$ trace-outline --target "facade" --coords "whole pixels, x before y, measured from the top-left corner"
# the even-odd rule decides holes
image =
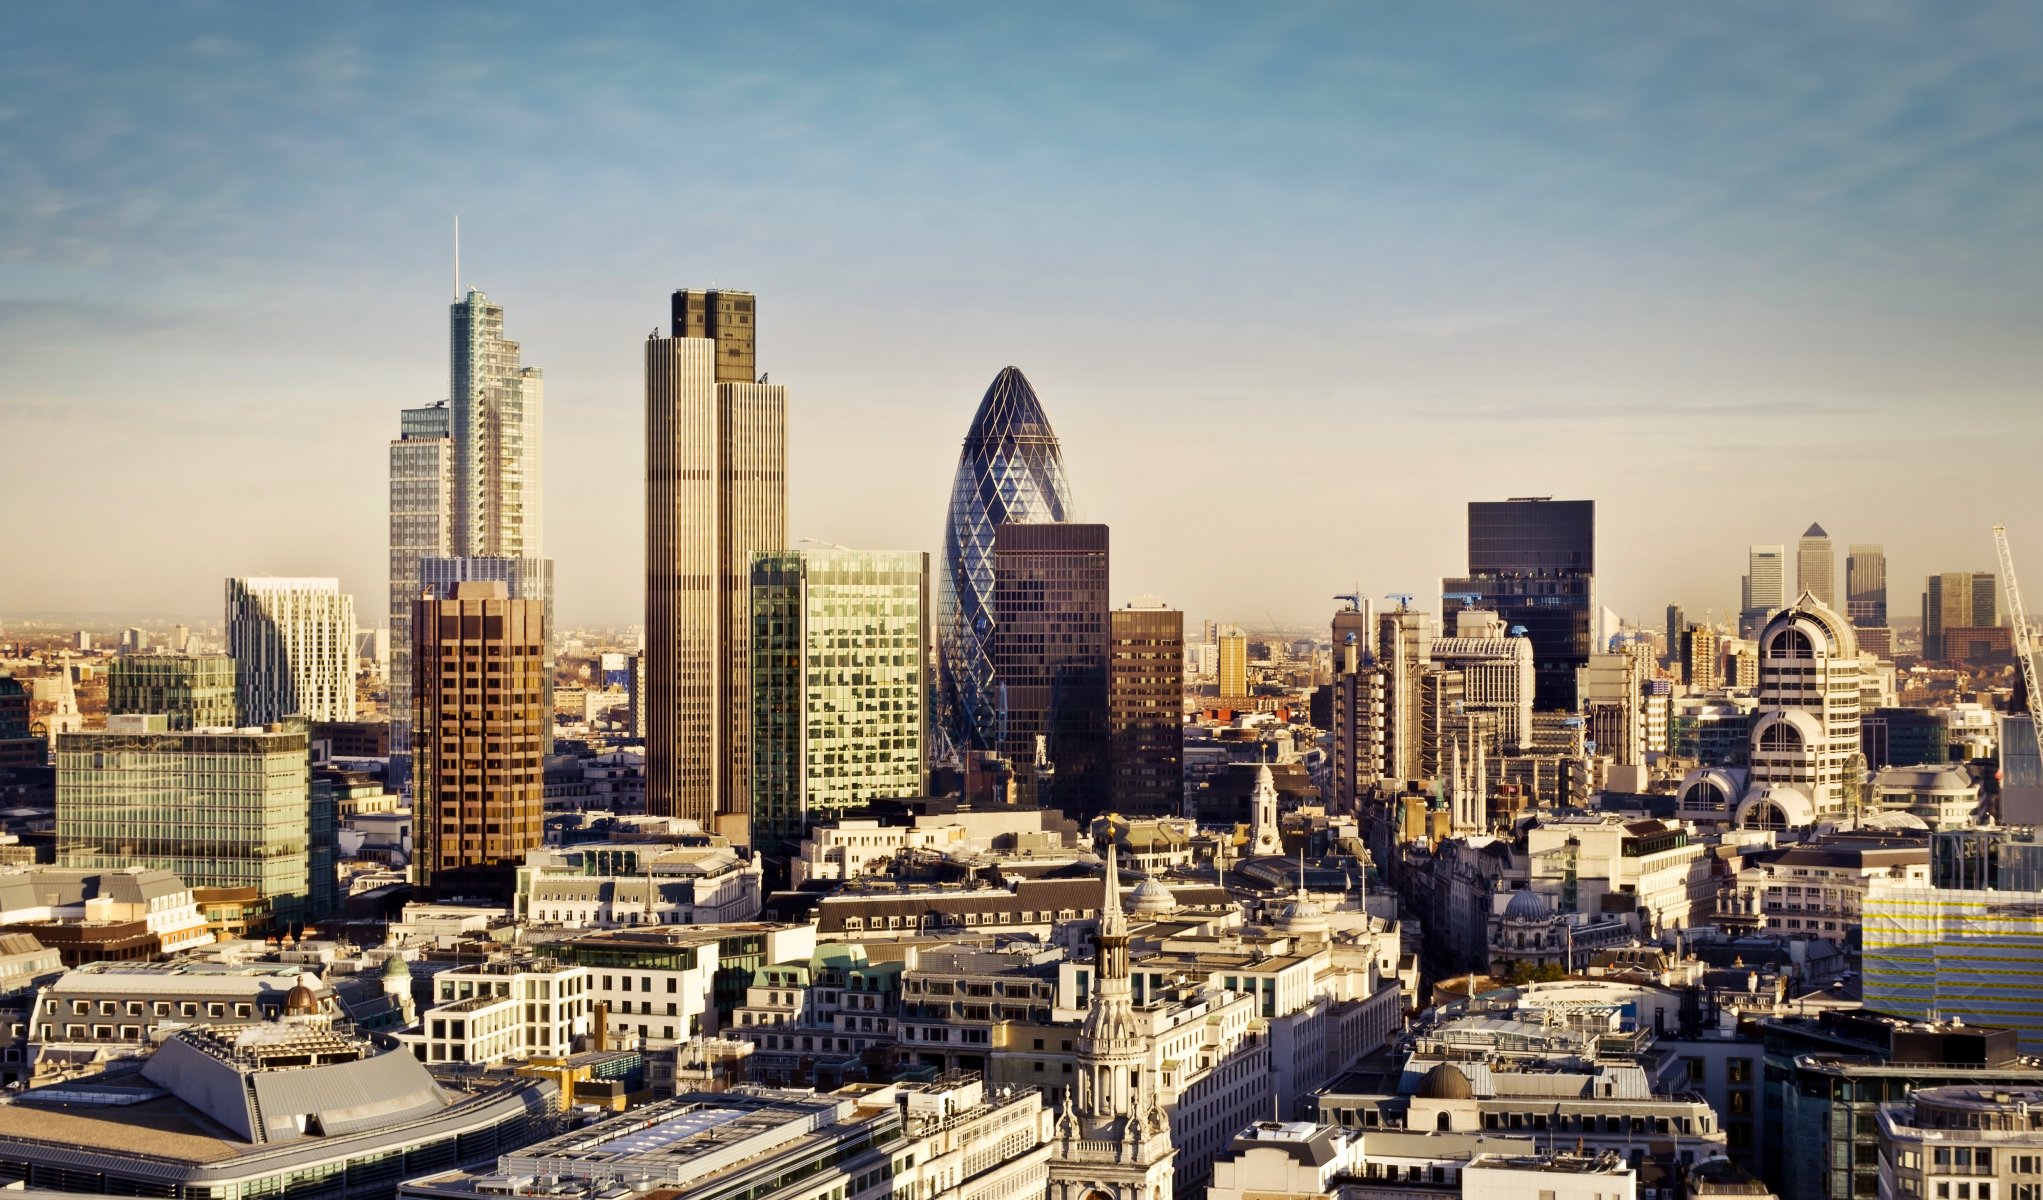
[[[2006,652],[2009,644],[2003,635],[1982,632],[1998,629],[2000,622],[1997,581],[1992,573],[1949,572],[1926,577],[1922,606],[1923,659],[1930,661],[1984,657],[1972,644],[1980,640],[1989,643],[1989,648]]]
[[[1739,811],[1739,823],[1777,828],[1806,827],[1821,818],[1843,814],[1857,799],[1863,767],[1860,720],[1860,664],[1854,632],[1841,615],[1806,593],[1767,623],[1759,642],[1759,706],[1751,733],[1750,762],[1755,791]]]
[[[2026,1054],[2043,1053],[2043,890],[1933,887],[1925,871],[1920,877],[1876,879],[1866,888],[1862,917],[1865,1002],[1880,1011],[1918,1018],[1934,1015],[2015,1030]]]
[[[304,919],[310,898],[312,791],[309,785],[308,736],[302,729],[276,731],[130,732],[111,730],[60,734],[57,750],[57,854],[60,865],[98,871],[138,866],[168,869],[192,887],[254,887],[271,900],[279,920]]]
[[[1056,808],[1081,822],[1103,810],[1108,799],[1110,610],[1108,606],[1109,534],[1104,524],[1007,524],[998,527],[994,541],[993,656],[1000,708],[998,749],[1013,764],[1016,803]]]
[[[1140,608],[1130,606],[1111,611],[1110,624],[1108,711],[1110,747],[1109,805],[1114,811],[1131,815],[1173,815],[1182,807],[1184,786],[1182,742],[1184,682],[1183,613],[1166,607]]]
[[[756,855],[746,860],[727,847],[679,846],[634,841],[614,843],[584,843],[570,847],[531,850],[517,871],[512,916],[534,924],[578,929],[658,925],[696,925],[750,920],[758,915],[761,902],[761,860]]]
[[[1878,544],[1853,544],[1848,547],[1846,566],[1846,614],[1855,626],[1885,629],[1888,625],[1887,564],[1883,546]]]
[[[238,724],[266,726],[296,715],[312,721],[346,721],[354,718],[356,699],[354,664],[354,614],[352,597],[340,592],[337,578],[243,577],[226,581],[225,621],[229,654],[235,662]]]
[[[397,758],[398,785],[407,774],[411,704],[412,606],[420,593],[420,560],[453,554],[454,504],[454,454],[452,412],[445,402],[401,410],[399,437],[389,442],[389,516],[388,615],[391,653],[387,673],[392,752]]]
[[[778,551],[786,545],[786,389],[754,382],[755,300],[748,292],[675,292],[672,336],[651,336],[646,343],[647,495],[646,680],[647,806],[653,814],[689,818],[741,841],[749,836],[751,741],[750,571],[752,553]]]
[[[1535,649],[1529,636],[1508,636],[1503,620],[1493,613],[1466,608],[1457,614],[1454,635],[1432,639],[1428,659],[1442,668],[1462,675],[1462,711],[1470,713],[1494,713],[1497,751],[1511,754],[1530,748],[1536,686]]]
[[[1797,552],[1796,589],[1798,593],[1806,592],[1814,596],[1827,606],[1837,609],[1835,548],[1827,532],[1818,524],[1812,523],[1799,540]]]
[[[1879,1200],[2035,1200],[2043,1186],[2043,1087],[1953,1087],[1924,1088],[1897,1102],[1884,1105],[1879,1112]]]
[[[1748,570],[1743,580],[1740,618],[1738,632],[1741,637],[1753,637],[1772,614],[1786,605],[1785,568],[1785,547],[1781,545],[1755,545],[1748,547]]]
[[[1721,657],[1718,635],[1714,629],[1704,625],[1694,625],[1685,630],[1681,635],[1679,652],[1685,678],[1691,692],[1709,692],[1722,685]]]
[[[928,556],[922,553],[812,550],[753,554],[750,573],[752,713],[752,835],[755,844],[791,852],[814,821],[832,819],[875,798],[916,797],[927,793],[928,605]]]
[[[951,749],[961,758],[1001,748],[1001,706],[994,659],[997,626],[994,608],[996,531],[1005,524],[1066,522],[1071,516],[1071,500],[1057,438],[1030,384],[1019,369],[1009,366],[997,375],[984,395],[964,438],[945,524],[938,612],[940,719]]]
[[[1523,627],[1532,643],[1535,662],[1535,707],[1541,710],[1573,710],[1576,705],[1576,670],[1585,665],[1592,648],[1595,613],[1594,502],[1522,498],[1499,502],[1470,502],[1468,510],[1468,576],[1443,580],[1443,623],[1452,622],[1465,607],[1495,612],[1507,629]]]
[[[541,557],[543,414],[542,371],[521,365],[519,344],[503,337],[503,306],[491,303],[481,291],[471,288],[450,306],[450,397],[453,462],[452,555],[464,557]]]
[[[108,711],[110,715],[164,714],[168,729],[172,731],[233,727],[236,723],[236,674],[234,660],[219,654],[134,654],[120,656],[111,664],[108,677]]]
[[[551,722],[544,683],[551,674],[543,607],[538,601],[510,599],[500,582],[456,583],[449,594],[414,602],[414,806],[418,846],[416,862],[418,885],[441,897],[509,895],[512,873],[527,851],[543,843],[545,728]]]
[[[503,584],[510,600],[538,602],[543,610],[544,629],[549,639],[556,628],[553,595],[553,560],[544,558],[522,558],[499,556],[476,556],[468,557],[424,557],[416,565],[416,586],[411,594],[414,601],[423,596],[447,598],[460,583],[491,582]],[[546,712],[552,714],[554,685],[550,643],[544,655],[549,668],[545,673]],[[553,746],[553,723],[549,716],[544,729],[544,744],[549,754]],[[409,725],[410,709],[408,703],[405,713]],[[408,617],[405,629],[412,628]]]

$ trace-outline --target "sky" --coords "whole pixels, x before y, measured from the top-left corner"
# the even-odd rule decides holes
[[[485,289],[546,381],[546,533],[563,625],[634,622],[642,611],[643,341],[678,286],[756,291],[761,368],[790,389],[790,535],[868,548],[936,550],[961,437],[988,382],[1009,363],[1026,371],[1060,435],[1080,517],[1112,526],[1114,598],[1157,595],[1197,618],[1318,626],[1343,592],[1432,594],[1463,559],[1465,502],[1532,494],[1597,500],[1602,600],[1651,627],[1667,603],[1728,613],[1750,543],[1787,543],[1819,520],[1839,542],[1887,545],[1895,614],[1912,614],[1925,572],[1993,567],[1990,524],[2003,520],[2042,592],[2043,7],[1864,3],[1237,4],[299,5],[113,3],[14,7],[0,63],[0,610],[216,614],[228,575],[338,575],[366,625],[385,619],[387,447],[402,408],[445,398],[454,214],[461,215],[461,283]]]

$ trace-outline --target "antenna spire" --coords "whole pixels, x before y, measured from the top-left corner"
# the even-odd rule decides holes
[[[454,295],[457,302],[461,297],[460,263],[459,242],[459,217],[457,212],[453,219],[453,271]]]

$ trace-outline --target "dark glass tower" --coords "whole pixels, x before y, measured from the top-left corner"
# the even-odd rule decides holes
[[[1596,605],[1594,589],[1594,502],[1523,498],[1499,502],[1471,502],[1468,507],[1469,572],[1466,577],[1443,580],[1443,627],[1452,629],[1461,608],[1494,610],[1509,627],[1523,627],[1535,650],[1535,709],[1548,711],[1576,709],[1576,669],[1587,665],[1592,646]]]
[[[1109,673],[1109,718],[1112,747],[1110,801],[1114,811],[1128,815],[1176,816],[1182,809],[1183,789],[1182,741],[1183,735],[1184,658],[1183,613],[1167,608],[1136,608],[1132,606],[1111,611]]]
[[[1003,368],[989,387],[967,431],[956,473],[944,536],[939,595],[940,701],[942,727],[958,755],[996,749],[999,740],[1000,708],[993,658],[995,619],[993,611],[995,531],[1003,523],[1062,523],[1070,516],[1070,501],[1058,441],[1028,381],[1016,367]]]
[[[1097,524],[1009,524],[996,529],[993,660],[1002,707],[999,749],[1013,766],[1017,804],[1054,807],[1081,823],[1105,810],[1108,790],[1110,622],[1108,604],[1108,528]]]

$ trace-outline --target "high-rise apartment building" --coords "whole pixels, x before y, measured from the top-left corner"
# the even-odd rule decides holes
[[[513,874],[528,850],[543,844],[545,730],[552,720],[544,683],[552,672],[542,602],[510,598],[504,583],[459,582],[443,593],[414,602],[414,773],[417,884],[438,898],[508,896]]]
[[[390,635],[388,681],[394,784],[403,785],[409,753],[412,608],[420,593],[419,561],[454,553],[454,462],[452,412],[445,401],[401,411],[399,437],[389,443],[389,513],[388,616]]]
[[[672,336],[651,336],[646,343],[647,488],[646,686],[648,811],[686,818],[744,841],[747,836],[751,785],[750,574],[752,553],[783,550],[786,542],[786,389],[753,381],[756,303],[751,293],[683,291],[675,293]]]
[[[1533,647],[1536,677],[1535,709],[1572,710],[1576,705],[1576,671],[1588,662],[1594,639],[1593,622],[1597,612],[1594,588],[1595,501],[1557,501],[1543,497],[1468,504],[1468,575],[1443,581],[1442,624],[1451,623],[1465,607],[1495,612],[1508,628],[1523,628]]]
[[[1112,810],[1127,815],[1176,815],[1181,811],[1184,787],[1183,762],[1184,633],[1183,612],[1165,607],[1129,607],[1111,610],[1110,623],[1108,711],[1110,747],[1109,799]]]
[[[926,553],[811,550],[755,553],[750,572],[752,683],[752,835],[755,846],[791,853],[812,822],[831,820],[874,799],[914,797],[927,792],[929,565]]]
[[[1679,653],[1685,679],[1692,692],[1705,692],[1724,686],[1720,667],[1721,649],[1716,631],[1706,625],[1696,624],[1688,627],[1681,635]]]
[[[109,672],[108,712],[113,715],[164,714],[169,731],[234,727],[237,723],[235,662],[228,656],[213,654],[126,655],[114,661]]]
[[[1051,806],[1084,823],[1104,810],[1108,799],[1109,534],[1100,524],[1006,524],[998,527],[993,550],[994,663],[1000,706],[1001,751],[1013,766],[1017,804]]]
[[[1837,608],[1835,592],[1836,570],[1834,545],[1826,531],[1817,523],[1812,523],[1799,540],[1797,558],[1797,593],[1806,592],[1813,595],[1828,607]]]
[[[1781,545],[1755,545],[1748,547],[1748,569],[1743,579],[1740,616],[1738,633],[1742,637],[1755,637],[1771,614],[1786,606],[1785,587],[1785,547]]]
[[[542,371],[521,365],[520,344],[504,339],[503,308],[472,287],[450,306],[450,383],[453,466],[452,554],[459,556],[539,557],[543,552],[541,535],[543,422]]]
[[[1885,628],[1888,624],[1886,561],[1883,546],[1876,544],[1853,544],[1848,547],[1846,571],[1847,617],[1856,627]]]
[[[172,870],[190,887],[258,888],[282,923],[306,918],[311,893],[309,841],[310,807],[308,736],[303,727],[266,731],[255,729],[167,732],[156,717],[110,716],[108,729],[61,734],[57,746],[57,858],[62,866],[94,870],[146,867]]]
[[[265,726],[295,715],[314,721],[352,721],[356,711],[353,598],[339,591],[337,578],[244,577],[226,580],[225,618],[228,651],[235,663],[238,724]]]
[[[1223,626],[1217,637],[1217,676],[1219,696],[1229,698],[1246,697],[1249,693],[1247,667],[1247,637],[1243,631],[1233,626]]]
[[[1029,382],[1017,367],[1002,369],[987,390],[964,437],[945,524],[938,613],[940,717],[944,735],[960,759],[1000,746],[1001,703],[992,654],[997,632],[993,608],[995,531],[1003,524],[1066,522],[1072,507],[1058,440]]]

